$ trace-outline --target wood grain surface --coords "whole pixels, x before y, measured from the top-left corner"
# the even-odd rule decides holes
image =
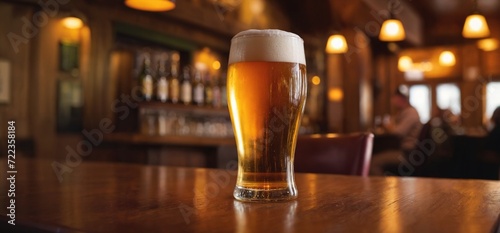
[[[182,168],[125,164],[85,162],[84,157],[82,163],[74,167],[68,166],[71,172],[64,173],[62,183],[57,178],[49,160],[18,160],[16,164],[16,226],[9,229],[6,215],[9,198],[4,188],[0,194],[0,231],[59,232],[351,232],[493,232],[500,212],[500,182],[494,181],[438,179],[385,177],[372,177],[366,178],[351,176],[304,174],[296,173],[296,180],[299,196],[296,201],[276,203],[245,203],[234,200],[232,196],[236,175],[235,170],[236,162],[227,163],[228,170]],[[6,178],[0,180],[1,187],[8,187]],[[0,163],[7,164],[4,158]],[[58,161],[66,165],[65,161]]]

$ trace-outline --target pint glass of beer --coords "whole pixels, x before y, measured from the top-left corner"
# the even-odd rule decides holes
[[[228,103],[237,145],[238,157],[238,173],[237,182],[233,195],[237,200],[246,201],[278,201],[296,199],[297,193],[294,178],[293,166],[295,149],[298,131],[304,107],[307,89],[306,74],[306,67],[303,40],[295,34],[278,30],[248,30],[239,33],[232,38],[230,51],[227,84]]]

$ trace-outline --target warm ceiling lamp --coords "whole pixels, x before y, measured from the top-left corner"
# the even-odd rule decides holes
[[[139,10],[156,12],[167,11],[174,9],[176,5],[174,0],[125,0],[125,5],[126,5],[131,8]]]
[[[478,40],[477,45],[481,50],[486,51],[492,51],[497,49],[499,45],[499,41],[497,39],[493,38],[490,38],[486,39]]]
[[[394,17],[393,12],[393,5],[394,3],[389,2],[389,19],[385,20],[382,25],[381,28],[379,35],[379,40],[384,41],[391,42],[400,41],[404,40],[406,36],[404,28],[402,22]]]
[[[379,36],[380,41],[389,41],[387,42],[396,41],[401,41],[405,39],[405,31],[401,21],[393,18],[389,19],[388,19],[383,22]]]
[[[487,24],[486,20],[484,16],[478,13],[477,8],[477,0],[474,0],[474,13],[468,16],[467,17],[465,21],[462,33],[463,37],[468,38],[482,38],[487,37],[490,35],[490,31]]]
[[[466,18],[462,33],[463,37],[468,38],[482,38],[486,37],[490,35],[490,31],[484,16],[477,13],[475,13],[470,15]]]
[[[413,67],[413,61],[411,57],[407,56],[403,56],[399,58],[398,63],[398,68],[401,72],[405,72],[411,70]]]
[[[327,42],[326,49],[325,49],[327,53],[336,54],[346,53],[348,49],[348,48],[345,37],[343,35],[339,34],[332,34],[329,38]]]
[[[67,17],[63,19],[61,21],[64,26],[69,29],[79,29],[83,27],[83,22],[80,18],[70,16],[72,17]]]
[[[442,51],[439,57],[439,64],[442,66],[446,66],[451,67],[449,66],[454,66],[456,62],[455,55],[450,51]]]

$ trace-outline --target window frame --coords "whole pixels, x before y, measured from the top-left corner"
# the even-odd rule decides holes
[[[431,100],[429,112],[432,114],[432,108],[436,106],[438,106],[437,103],[437,86],[441,84],[453,84],[457,86],[459,88],[460,92],[460,111],[459,116],[463,111],[463,95],[462,80],[455,77],[450,77],[448,78],[430,79],[428,78],[423,80],[413,81],[405,81],[400,83],[399,86],[403,85],[408,87],[408,91],[411,87],[411,86],[418,85],[426,85],[429,87]],[[483,112],[483,116],[485,114],[484,113],[485,109]],[[486,106],[485,103],[484,106]]]

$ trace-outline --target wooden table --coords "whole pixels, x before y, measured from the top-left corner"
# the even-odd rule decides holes
[[[235,172],[231,170],[199,169],[108,163],[83,162],[70,173],[65,174],[62,182],[58,181],[51,166],[52,161],[18,159],[16,179],[16,226],[9,229],[6,217],[9,198],[5,189],[0,193],[1,215],[0,232],[16,232],[14,230],[24,230],[28,232],[220,232],[465,232],[493,232],[500,212],[500,182],[496,181],[408,178],[387,177],[365,178],[352,176],[296,174],[299,197],[296,201],[277,203],[243,203],[233,199],[232,192],[235,182]],[[0,181],[1,187],[7,187],[7,181],[4,177]],[[235,163],[229,163],[227,167],[233,167]],[[4,158],[0,163],[7,164]]]

